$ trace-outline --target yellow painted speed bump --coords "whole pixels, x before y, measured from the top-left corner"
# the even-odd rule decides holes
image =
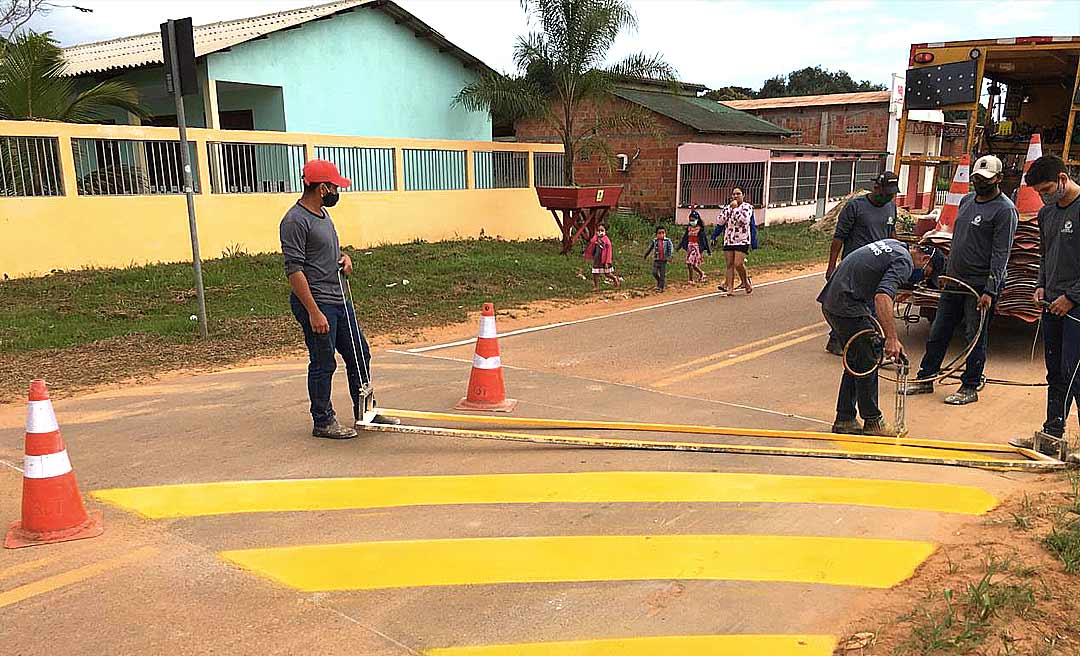
[[[725,580],[809,583],[886,589],[906,579],[936,548],[928,542],[857,538],[733,535],[628,535],[486,538],[389,541],[250,549],[221,552],[221,557],[238,566],[302,591],[343,591],[435,586],[646,580]]]
[[[905,481],[741,473],[688,472],[584,472],[580,473],[548,473],[310,479],[222,482],[110,489],[93,492],[93,497],[153,519],[243,513],[368,509],[413,506],[532,503],[789,503],[836,504],[981,515],[996,506],[997,500],[982,489],[966,486]]]
[[[837,643],[835,637],[823,635],[749,635],[705,635],[607,639],[463,647],[440,648],[427,650],[424,656],[691,656],[832,656]]]

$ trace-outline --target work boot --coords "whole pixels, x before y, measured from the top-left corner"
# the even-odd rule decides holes
[[[931,382],[913,382],[907,384],[905,395],[910,396],[926,394],[932,394],[934,391],[934,384]]]
[[[388,425],[400,425],[401,421],[399,418],[381,414],[376,414],[373,418],[371,423],[377,424]]]
[[[1080,466],[1080,451],[1073,451],[1068,454],[1066,459],[1066,463],[1070,465],[1076,466]]]
[[[960,389],[946,397],[945,403],[951,405],[966,405],[978,401],[978,393],[976,388],[963,386]]]
[[[831,432],[838,434],[846,434],[857,435],[862,434],[863,430],[859,423],[856,419],[844,420],[837,419],[831,427]]]
[[[907,432],[898,430],[896,427],[882,418],[874,420],[866,420],[864,424],[862,432],[866,435],[895,438],[903,436]]]
[[[1025,438],[1021,437],[1019,438],[1014,438],[1009,440],[1009,445],[1017,448],[1026,449],[1032,449],[1034,446],[1034,437]]]
[[[340,425],[336,418],[329,424],[322,426],[315,426],[311,434],[316,437],[331,439],[349,439],[357,437],[357,432],[353,429]]]

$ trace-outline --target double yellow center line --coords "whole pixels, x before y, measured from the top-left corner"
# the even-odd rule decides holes
[[[758,358],[825,335],[829,332],[826,322],[819,322],[751,342],[677,365],[672,369],[677,370],[685,370],[660,379],[653,383],[653,387],[663,388],[671,386],[689,379],[727,367]]]

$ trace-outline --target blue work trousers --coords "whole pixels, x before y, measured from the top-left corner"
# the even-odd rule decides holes
[[[1064,436],[1065,424],[1074,400],[1080,399],[1080,381],[1073,381],[1074,377],[1080,377],[1077,373],[1077,366],[1080,360],[1080,308],[1074,308],[1066,317],[1057,316],[1045,311],[1042,320],[1047,387],[1047,401],[1046,420],[1043,427],[1045,433],[1059,437]]]

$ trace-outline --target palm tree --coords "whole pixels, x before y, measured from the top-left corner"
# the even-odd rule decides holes
[[[635,53],[614,64],[607,64],[607,56],[617,37],[625,30],[637,30],[637,18],[626,0],[520,0],[523,7],[540,29],[518,39],[513,52],[517,74],[489,74],[466,86],[457,95],[454,102],[472,111],[487,111],[508,119],[540,118],[560,135],[565,151],[564,184],[574,185],[574,165],[578,156],[587,157],[597,152],[610,163],[614,161],[614,154],[602,135],[615,130],[650,131],[656,127],[648,113],[633,107],[608,109],[586,125],[577,125],[577,109],[583,103],[595,103],[598,108],[611,107],[606,101],[619,82],[629,78],[643,78],[675,81],[675,70],[658,54]]]
[[[79,91],[75,78],[63,76],[65,65],[62,51],[50,34],[25,33],[12,36],[0,53],[0,120],[49,120],[79,123],[86,123],[108,118],[110,109],[118,108],[141,116],[146,114],[139,104],[138,93],[131,84],[115,80],[104,81],[84,90]]]

